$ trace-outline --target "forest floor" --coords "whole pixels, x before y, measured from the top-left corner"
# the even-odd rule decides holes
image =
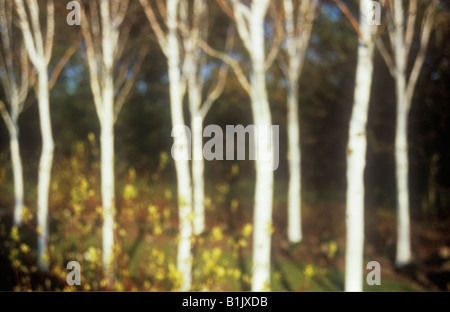
[[[303,231],[304,237],[301,243],[291,245],[282,230],[286,228],[283,213],[275,213],[274,223],[275,231],[272,240],[272,291],[342,291],[344,287],[345,255],[345,227],[338,220],[343,220],[344,206],[317,206],[304,208],[304,219],[312,218],[316,221],[309,226],[306,222]],[[399,291],[450,291],[450,237],[447,232],[450,227],[450,218],[429,224],[412,221],[412,245],[414,256],[413,264],[401,269],[395,268],[395,215],[389,211],[379,209],[375,216],[367,216],[365,254],[365,263],[376,260],[381,266],[381,286],[364,284],[364,291],[394,292]],[[194,253],[198,259],[208,250],[219,247],[223,252],[221,257],[227,259],[232,258],[232,253],[225,240],[214,242],[214,229],[221,228],[225,237],[232,237],[238,241],[241,231],[245,226],[244,220],[249,220],[250,209],[244,209],[247,213],[231,217],[218,214],[211,215],[208,222],[213,225],[201,237],[200,242],[195,245]],[[243,274],[251,275],[251,239],[241,248],[235,263]],[[221,291],[250,290],[250,283],[241,278],[239,281],[219,282],[210,286],[210,290]],[[152,246],[141,239],[137,244],[136,262],[140,261],[140,255],[151,253]],[[157,242],[175,254],[176,248],[171,237],[164,237]],[[201,268],[204,263],[200,260],[194,264],[194,276],[197,268]],[[364,278],[371,271],[367,269],[363,274]],[[327,217],[318,222],[320,215]],[[171,230],[176,231],[176,223]],[[223,262],[217,261],[218,266]],[[199,278],[204,280],[205,276]]]
[[[345,206],[326,199],[319,204],[305,203],[302,208],[303,240],[297,244],[289,244],[286,235],[286,203],[275,195],[272,246],[272,291],[344,291],[345,247]],[[365,263],[376,260],[381,266],[381,286],[364,284],[364,291],[450,291],[450,216],[442,215],[431,218],[416,216],[411,221],[413,264],[399,270],[394,265],[396,221],[394,210],[383,207],[369,207],[365,211]],[[162,197],[149,205],[131,200],[119,200],[117,240],[121,249],[117,263],[122,282],[121,290],[173,291],[177,289],[173,284],[177,277],[175,272],[178,225],[176,208],[165,200],[162,190],[153,190]],[[101,219],[97,209],[100,202],[97,198],[84,206],[85,211],[75,213],[73,208],[61,207],[50,209],[53,269],[48,276],[37,272],[24,280],[11,263],[12,249],[5,244],[10,241],[11,215],[5,208],[0,208],[0,290],[17,289],[17,284],[24,283],[29,286],[18,289],[51,290],[64,286],[66,270],[64,263],[75,259],[82,263],[90,289],[103,289],[96,281],[101,279],[101,262],[95,263],[101,256]],[[214,198],[221,206],[206,205],[206,231],[194,240],[194,260],[193,269],[194,291],[250,291],[252,252],[251,234],[252,214],[252,198],[247,196],[238,203],[232,200],[237,194]],[[32,271],[36,246],[35,219],[19,229],[21,237],[14,244],[20,247],[23,242],[32,249],[29,254],[19,257],[23,263],[28,263],[28,271]],[[11,207],[12,201],[0,200],[0,207]],[[43,287],[48,278],[56,282],[54,286]],[[364,270],[364,280],[370,270]],[[242,186],[239,191],[249,194]]]

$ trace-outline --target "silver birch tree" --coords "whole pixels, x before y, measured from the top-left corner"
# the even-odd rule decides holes
[[[160,2],[158,7],[160,19],[157,16],[151,4],[146,0],[139,0],[142,6],[161,48],[167,59],[170,89],[170,102],[172,126],[173,126],[172,135],[174,142],[172,150],[172,155],[174,156],[177,178],[177,182],[179,221],[179,238],[177,256],[177,268],[182,277],[182,281],[181,290],[186,291],[191,290],[192,278],[192,248],[191,240],[193,231],[192,224],[193,209],[192,206],[192,185],[189,162],[190,157],[189,152],[189,140],[185,125],[183,110],[183,101],[186,91],[186,80],[182,75],[183,58],[180,52],[183,43],[179,40],[179,20],[180,14],[187,15],[187,12],[180,13],[180,10],[185,10],[186,6],[181,6],[181,0],[167,0],[165,6]],[[163,26],[160,24],[162,19]]]
[[[298,86],[305,58],[307,48],[309,43],[317,6],[319,0],[284,0],[284,20],[285,48],[281,50],[286,56],[280,59],[280,66],[285,77],[287,88],[287,106],[288,110],[287,117],[288,153],[289,174],[288,199],[288,226],[287,230],[288,238],[291,243],[299,243],[302,239],[301,206],[301,153],[299,112],[298,108],[299,102],[299,93]]]
[[[81,18],[81,28],[85,42],[87,61],[90,77],[90,84],[101,130],[100,142],[101,148],[101,185],[103,225],[102,230],[102,258],[104,275],[107,280],[107,287],[112,288],[115,283],[115,259],[114,255],[115,239],[115,185],[114,162],[114,125],[121,109],[131,91],[147,52],[146,48],[140,49],[134,61],[125,61],[121,59],[123,55],[130,29],[124,22],[130,1],[108,0],[95,0],[88,3],[89,8],[83,7]]]
[[[43,30],[40,21],[40,9],[37,0],[15,0],[15,4],[19,20],[19,26],[22,32],[26,49],[29,57],[37,72],[37,93],[40,121],[40,128],[42,139],[42,150],[39,164],[38,187],[37,201],[38,209],[38,267],[44,271],[48,270],[48,257],[47,252],[49,232],[48,227],[48,210],[49,192],[54,149],[54,144],[52,131],[50,114],[49,85],[48,66],[51,59],[54,35],[54,0],[48,0],[46,3],[46,19],[45,38],[43,35]]]
[[[193,231],[195,235],[201,234],[205,229],[204,182],[203,132],[203,121],[213,104],[219,97],[223,91],[225,86],[228,69],[225,63],[219,70],[216,80],[204,99],[203,94],[205,86],[205,81],[203,70],[207,61],[207,55],[199,46],[199,40],[206,42],[208,38],[208,24],[209,14],[206,0],[194,0],[190,8],[188,1],[181,2],[181,5],[179,25],[183,39],[182,43],[184,48],[183,76],[187,82],[189,109],[191,121],[192,149],[192,159],[191,163],[192,171],[193,203]],[[229,50],[232,43],[230,35],[225,48]]]
[[[178,269],[181,273],[183,282],[182,290],[190,290],[192,281],[191,272],[192,263],[191,246],[190,240],[193,234],[197,235],[203,232],[205,227],[203,137],[203,122],[206,115],[212,106],[222,93],[225,86],[228,68],[225,64],[220,67],[216,79],[204,98],[205,81],[203,70],[207,63],[206,53],[198,46],[207,45],[209,12],[206,0],[182,1],[171,3],[171,1],[159,2],[157,6],[163,25],[159,22],[152,6],[145,0],[140,0],[146,15],[161,47],[167,59],[169,69],[170,95],[172,118],[172,123],[176,132],[172,134],[176,151],[175,164],[177,170],[180,240],[178,247]],[[188,141],[184,141],[187,134],[182,130],[184,123],[184,117],[182,113],[182,102],[187,92],[188,97],[189,109],[191,119],[192,155],[190,155]],[[185,174],[185,159],[191,159],[192,179],[190,174]],[[227,40],[226,48],[229,49],[232,44],[231,36]],[[187,193],[189,189],[182,189],[191,184],[192,198]],[[183,53],[177,53],[170,51],[175,48],[183,51]],[[168,29],[165,33],[163,28]]]
[[[372,1],[364,0],[360,0],[360,9],[359,25],[357,28],[359,36],[358,56],[353,104],[349,127],[349,135],[347,149],[347,165],[346,220],[346,230],[345,277],[345,291],[362,291],[363,274],[364,234],[364,196],[365,192],[364,181],[364,173],[366,165],[367,137],[367,123],[371,90],[373,75],[373,61],[374,43],[373,36],[377,27],[369,24],[367,15],[370,10],[372,5]]]
[[[271,282],[270,278],[271,266],[271,237],[273,230],[272,220],[273,198],[273,186],[274,180],[273,170],[275,158],[272,132],[259,131],[272,125],[272,119],[266,85],[266,74],[278,53],[279,45],[274,43],[270,52],[266,53],[266,41],[265,34],[266,18],[271,0],[256,0],[250,1],[232,0],[228,1],[218,0],[225,12],[233,18],[240,38],[250,57],[251,65],[251,73],[249,81],[237,62],[226,55],[210,51],[211,54],[215,54],[220,57],[230,65],[244,89],[250,95],[253,120],[256,131],[255,146],[255,156],[256,177],[254,201],[253,222],[254,226],[253,235],[253,262],[252,291],[259,291],[270,290]]]
[[[22,216],[24,195],[22,162],[19,144],[19,128],[18,119],[23,109],[28,92],[31,87],[29,61],[23,40],[14,32],[13,21],[13,3],[0,0],[0,20],[1,38],[2,46],[0,50],[0,64],[1,78],[6,97],[10,110],[7,109],[4,103],[0,100],[0,112],[9,133],[15,197],[13,217],[13,225],[20,226],[22,222]],[[18,63],[20,66],[13,66]],[[12,41],[13,36],[16,39]]]
[[[387,9],[389,41],[392,53],[389,52],[379,37],[376,42],[379,50],[395,80],[396,90],[396,109],[397,107],[395,138],[395,154],[397,197],[397,225],[396,266],[401,267],[410,263],[412,259],[411,244],[410,221],[409,187],[408,134],[408,119],[415,88],[424,62],[439,0],[426,1],[422,2],[426,7],[423,17],[420,33],[419,51],[415,57],[411,52],[416,30],[416,23],[418,12],[418,0],[409,0],[409,8],[405,15],[405,6],[402,0],[383,1],[384,2]],[[408,77],[408,64],[413,65]]]

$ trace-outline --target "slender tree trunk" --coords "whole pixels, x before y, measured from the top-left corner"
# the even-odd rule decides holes
[[[19,140],[19,127],[16,118],[13,122],[13,130],[10,134],[10,143],[12,166],[14,183],[15,199],[14,213],[14,217],[13,221],[15,226],[20,226],[22,222],[23,200],[23,192],[24,194],[23,185],[23,176],[22,161],[20,153]]]
[[[192,277],[192,253],[191,248],[192,226],[192,189],[189,162],[189,153],[187,132],[183,135],[176,135],[174,139],[174,147],[180,152],[180,156],[175,161],[175,165],[177,177],[179,216],[179,239],[177,259],[177,267],[182,276],[182,280],[181,291],[187,291],[191,289]],[[183,93],[181,79],[180,66],[179,47],[177,35],[177,18],[178,0],[169,0],[167,6],[168,25],[169,31],[167,37],[167,43],[170,90],[171,116],[173,126],[185,126],[183,111]]]
[[[250,52],[252,58],[253,68],[251,79],[251,102],[257,136],[256,141],[256,174],[254,220],[253,245],[253,263],[254,269],[252,283],[252,291],[259,291],[270,290],[271,254],[272,214],[273,184],[273,172],[274,154],[271,130],[271,115],[266,87],[265,68],[264,20],[265,12],[260,12],[260,7],[255,2],[252,6],[256,6],[252,12],[250,27],[253,51]],[[265,128],[269,130],[270,134],[268,136],[263,133]]]
[[[281,65],[287,82],[288,89],[287,100],[288,113],[287,122],[288,148],[289,181],[288,194],[288,238],[291,243],[299,243],[302,239],[301,198],[301,153],[299,112],[298,108],[299,102],[299,94],[298,85],[303,66],[307,48],[309,44],[314,18],[314,14],[318,1],[316,0],[304,0],[300,1],[288,0],[284,0],[284,25],[286,36],[285,45],[285,49],[287,56],[287,63]]]
[[[204,171],[203,148],[203,117],[194,112],[191,116],[192,121],[193,120],[191,128],[192,130],[192,152],[193,156],[192,161],[192,176],[194,200],[194,234],[197,235],[201,234],[204,230],[205,224],[204,193]],[[189,92],[192,92],[191,87]]]
[[[115,280],[114,253],[114,242],[115,244],[114,231],[115,227],[114,222],[115,218],[114,165],[114,110],[113,106],[114,100],[114,90],[112,78],[108,76],[105,80],[103,92],[103,102],[104,108],[103,115],[99,116],[101,119],[101,186],[103,209],[103,226],[102,230],[103,246],[103,268],[108,287],[114,287]]]
[[[364,242],[364,196],[365,192],[364,183],[364,173],[366,165],[366,153],[367,139],[366,130],[372,81],[373,65],[373,53],[374,45],[372,39],[371,27],[366,22],[364,13],[367,9],[370,1],[364,0],[360,0],[360,27],[363,41],[360,39],[358,51],[358,60],[356,74],[353,108],[350,121],[348,145],[347,150],[347,184],[346,225],[347,231],[346,235],[345,280],[345,291],[362,291],[362,282]]]
[[[182,275],[182,279],[183,283],[181,289],[183,291],[187,291],[191,289],[191,285],[192,275],[191,277],[192,261],[191,243],[192,233],[192,191],[190,173],[188,158],[188,142],[186,134],[175,137],[174,145],[187,158],[176,159],[175,164],[177,176],[178,197],[179,215],[179,238],[177,262],[178,270]],[[176,70],[170,69],[171,83],[170,91],[172,115],[172,120],[174,125],[183,125],[184,121],[182,107],[182,100],[179,91],[179,86],[176,82],[172,83],[172,78],[175,71],[178,73],[178,67]]]
[[[288,143],[289,178],[288,199],[288,238],[291,243],[299,243],[302,239],[301,216],[301,163],[300,126],[298,112],[298,87],[297,89],[298,80],[291,82],[288,92],[288,123],[287,127]]]
[[[395,146],[396,179],[397,187],[397,236],[396,265],[401,266],[410,262],[411,258],[409,214],[409,197],[408,174],[409,163],[408,160],[408,134],[407,134],[409,105],[406,93],[407,86],[406,77],[405,60],[404,17],[403,2],[396,0],[394,4],[395,38],[395,47],[394,51],[396,67],[395,79],[396,83],[397,117],[396,123]]]
[[[411,262],[410,222],[409,205],[409,196],[408,173],[409,166],[408,155],[408,108],[407,99],[405,93],[405,76],[399,72],[396,80],[397,92],[397,114],[395,142],[396,184],[397,182],[397,238],[396,261],[396,266],[401,267]]]
[[[38,101],[40,118],[40,124],[43,146],[39,166],[38,189],[38,227],[39,231],[38,240],[38,265],[41,270],[48,271],[48,255],[47,253],[49,233],[48,226],[48,206],[52,164],[53,159],[54,147],[50,114],[49,101],[48,75],[46,66],[41,66],[38,73],[39,79]]]

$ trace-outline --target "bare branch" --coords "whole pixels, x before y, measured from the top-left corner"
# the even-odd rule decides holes
[[[97,113],[100,117],[103,113],[103,102],[101,89],[100,85],[99,68],[96,56],[95,47],[89,26],[90,24],[93,30],[96,26],[88,21],[83,8],[81,11],[81,16],[82,20],[81,25],[82,32],[85,39],[86,50],[87,56],[87,61],[89,70],[90,78],[90,83],[93,94],[95,106],[96,106]],[[101,118],[99,118],[99,119],[101,123]]]
[[[72,56],[77,50],[80,45],[82,40],[81,35],[80,37],[76,39],[73,43],[66,51],[58,63],[55,67],[49,81],[49,89],[53,88],[60,74],[65,66]]]
[[[363,39],[363,36],[357,20],[356,19],[345,4],[340,0],[334,0],[341,11],[347,18],[351,24],[353,28],[354,28],[358,35],[361,40]]]
[[[284,76],[285,77],[289,77],[289,68],[287,64],[286,60],[285,60],[280,57],[277,59],[280,68]]]
[[[207,43],[200,38],[197,43],[204,52],[210,56],[221,60],[225,63],[232,68],[239,82],[246,92],[250,95],[251,93],[251,86],[248,79],[245,75],[242,69],[239,64],[239,62],[235,60],[225,53],[217,51],[213,48]]]
[[[10,115],[12,120],[16,120],[22,111],[24,102],[27,96],[30,86],[28,77],[29,73],[29,63],[26,49],[23,44],[23,37],[15,38],[15,41],[19,43],[14,46],[10,39],[13,35],[12,22],[13,16],[12,13],[12,2],[5,4],[5,0],[0,0],[0,25],[3,47],[0,51],[0,70],[3,72],[1,76],[7,100],[11,107]],[[19,66],[13,66],[15,56],[19,55]],[[16,80],[16,71],[18,68],[19,78]]]
[[[302,2],[302,6],[300,8],[300,17],[298,26],[300,26],[300,20],[303,20],[304,25],[301,34],[300,39],[297,43],[297,47],[299,62],[299,66],[298,70],[299,74],[301,73],[303,66],[306,54],[307,49],[309,45],[310,40],[314,21],[315,17],[316,9],[318,4],[318,0],[311,0]]]
[[[5,61],[3,57],[2,53],[0,53],[0,69],[3,73],[1,76],[2,82],[3,84],[6,97],[8,100],[11,99],[13,93],[11,85],[13,85],[10,81],[9,76],[7,73],[6,68]]]
[[[409,3],[409,10],[408,15],[406,32],[405,39],[405,53],[404,58],[406,63],[404,64],[406,65],[409,58],[409,54],[411,49],[411,45],[414,37],[415,28],[415,24],[417,15],[417,0],[410,0]]]
[[[21,79],[21,84],[19,90],[18,101],[19,105],[18,110],[19,115],[23,110],[24,106],[28,93],[30,89],[34,84],[36,80],[30,79],[29,74],[30,76],[30,71],[28,55],[25,46],[22,42],[20,50],[20,57]]]
[[[420,72],[423,65],[428,47],[431,32],[433,27],[435,15],[438,3],[438,0],[433,0],[429,5],[425,13],[425,17],[422,26],[422,32],[421,36],[420,49],[413,66],[407,87],[406,93],[408,105],[411,106],[411,102]],[[409,107],[407,108],[409,111]]]
[[[156,0],[156,5],[160,16],[162,17],[167,16],[167,12],[166,7],[163,1],[164,0]],[[166,23],[166,22],[163,17],[163,22]]]
[[[227,79],[228,69],[229,67],[224,63],[220,68],[217,80],[215,84],[208,93],[207,97],[205,101],[201,107],[200,112],[199,112],[201,116],[205,117],[208,112],[212,106],[214,102],[218,99],[223,92],[224,91]]]
[[[33,36],[31,32],[30,26],[24,5],[23,0],[15,0],[16,8],[19,18],[19,23],[24,37],[24,41],[29,55],[31,60],[36,68],[39,64],[39,57],[38,53]]]
[[[167,37],[156,17],[154,11],[152,7],[149,3],[148,0],[139,0],[141,5],[143,8],[145,13],[156,36],[161,47],[161,48],[166,55],[168,54],[167,47]]]
[[[377,47],[389,70],[391,75],[395,78],[396,72],[396,66],[394,61],[391,55],[387,49],[382,39],[378,37],[375,38],[375,43]]]
[[[103,66],[101,66],[103,73],[103,80],[107,79],[112,72],[112,69],[114,61],[114,54],[113,50],[115,46],[113,36],[113,29],[111,23],[111,19],[110,4],[109,0],[100,0],[100,13],[101,21],[102,39],[101,43],[102,49],[100,54],[102,59]]]
[[[225,88],[229,67],[227,63],[223,63],[219,71],[217,79],[215,83],[209,91],[205,102],[201,105],[200,114],[204,118],[212,106],[214,102],[218,99],[223,92]],[[231,53],[234,45],[235,33],[234,29],[231,26],[228,30],[227,41],[226,39],[225,49],[226,53]]]
[[[114,88],[116,89],[120,89],[125,82],[127,78],[127,74],[129,70],[130,60],[128,59],[122,63],[122,65],[119,70],[117,77],[115,80]]]
[[[131,23],[123,23],[120,31],[118,34],[118,38],[122,38],[120,44],[115,44],[114,61],[115,61],[119,60],[122,56],[127,46],[129,35],[132,25]]]
[[[3,31],[1,33],[2,37],[2,41],[4,48],[1,50],[0,48],[0,65],[5,74],[1,77],[6,80],[4,82],[5,88],[7,92],[14,93],[11,88],[13,88],[16,84],[15,74],[13,68],[12,43],[11,45],[12,29],[11,24],[12,16],[9,16],[9,22],[7,16],[7,10],[5,4],[5,0],[0,0],[0,27]]]
[[[249,19],[250,17],[249,8],[239,0],[231,0],[232,6],[234,10],[235,14],[235,22],[237,26],[238,31],[244,45],[248,51],[251,51],[252,49],[251,39],[249,25]]]
[[[125,18],[128,9],[129,1],[130,0],[117,0],[113,2],[113,6],[114,8],[112,16],[113,20],[112,19],[113,27],[114,28],[119,28],[119,27],[123,22]]]
[[[26,0],[25,4],[26,3],[28,7],[29,11],[29,18],[31,21],[32,30],[33,30],[34,43],[36,47],[37,53],[41,56],[39,57],[43,57],[45,54],[43,43],[43,39],[41,29],[39,18],[40,14],[39,10],[39,6],[37,2],[37,0]]]
[[[47,0],[47,25],[46,36],[44,53],[47,66],[50,62],[52,53],[54,38],[55,23],[54,18],[54,0]]]
[[[388,33],[391,46],[394,46],[396,41],[395,38],[395,33],[396,23],[394,19],[394,8],[391,3],[390,0],[387,0],[386,3],[386,13],[387,19]]]
[[[13,122],[3,101],[0,100],[0,113],[4,121],[9,132],[12,133],[14,130],[14,126]]]
[[[90,1],[89,5],[90,13],[89,20],[92,32],[92,41],[94,45],[94,49],[97,51],[101,51],[101,41],[102,43],[101,36],[100,26],[98,5],[97,1],[99,0],[93,0],[95,1]]]
[[[131,71],[131,74],[128,76],[125,84],[121,90],[115,102],[114,115],[116,121],[121,109],[130,93],[137,79],[140,70],[141,70],[143,62],[148,52],[148,47],[146,46],[141,48],[139,54]]]
[[[235,16],[233,10],[227,2],[226,0],[216,0],[216,1],[229,18],[235,21]]]
[[[283,26],[283,20],[282,15],[284,14],[280,11],[275,19],[277,22],[276,21],[275,36],[273,42],[272,47],[269,52],[264,65],[266,70],[268,70],[272,65],[276,58],[278,54],[280,49],[281,43],[284,39]]]

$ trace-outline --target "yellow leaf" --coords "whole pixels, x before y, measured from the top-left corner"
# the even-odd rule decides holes
[[[20,250],[24,253],[28,253],[30,251],[30,247],[25,244],[22,243],[20,246]]]
[[[129,184],[127,184],[124,189],[124,193],[123,198],[126,200],[128,200],[136,198],[137,194],[137,191],[133,185]]]
[[[333,259],[337,251],[338,247],[337,243],[334,241],[332,241],[329,243],[328,258],[332,259],[332,257]]]
[[[223,234],[221,229],[219,229],[221,228],[217,226],[215,227],[214,227],[212,231],[212,235],[214,239],[214,240],[218,241],[222,239],[223,238]]]
[[[23,206],[22,213],[22,218],[24,222],[28,222],[32,220],[33,219],[33,215],[26,206]]]
[[[18,241],[20,237],[19,236],[18,230],[17,226],[13,226],[11,230],[11,235],[10,233],[11,238],[15,241]]]
[[[308,277],[313,277],[315,273],[314,267],[312,265],[308,264],[306,268],[305,267],[305,271],[304,274]]]
[[[244,237],[249,237],[251,234],[253,230],[253,228],[252,224],[248,223],[244,226],[242,233]]]

